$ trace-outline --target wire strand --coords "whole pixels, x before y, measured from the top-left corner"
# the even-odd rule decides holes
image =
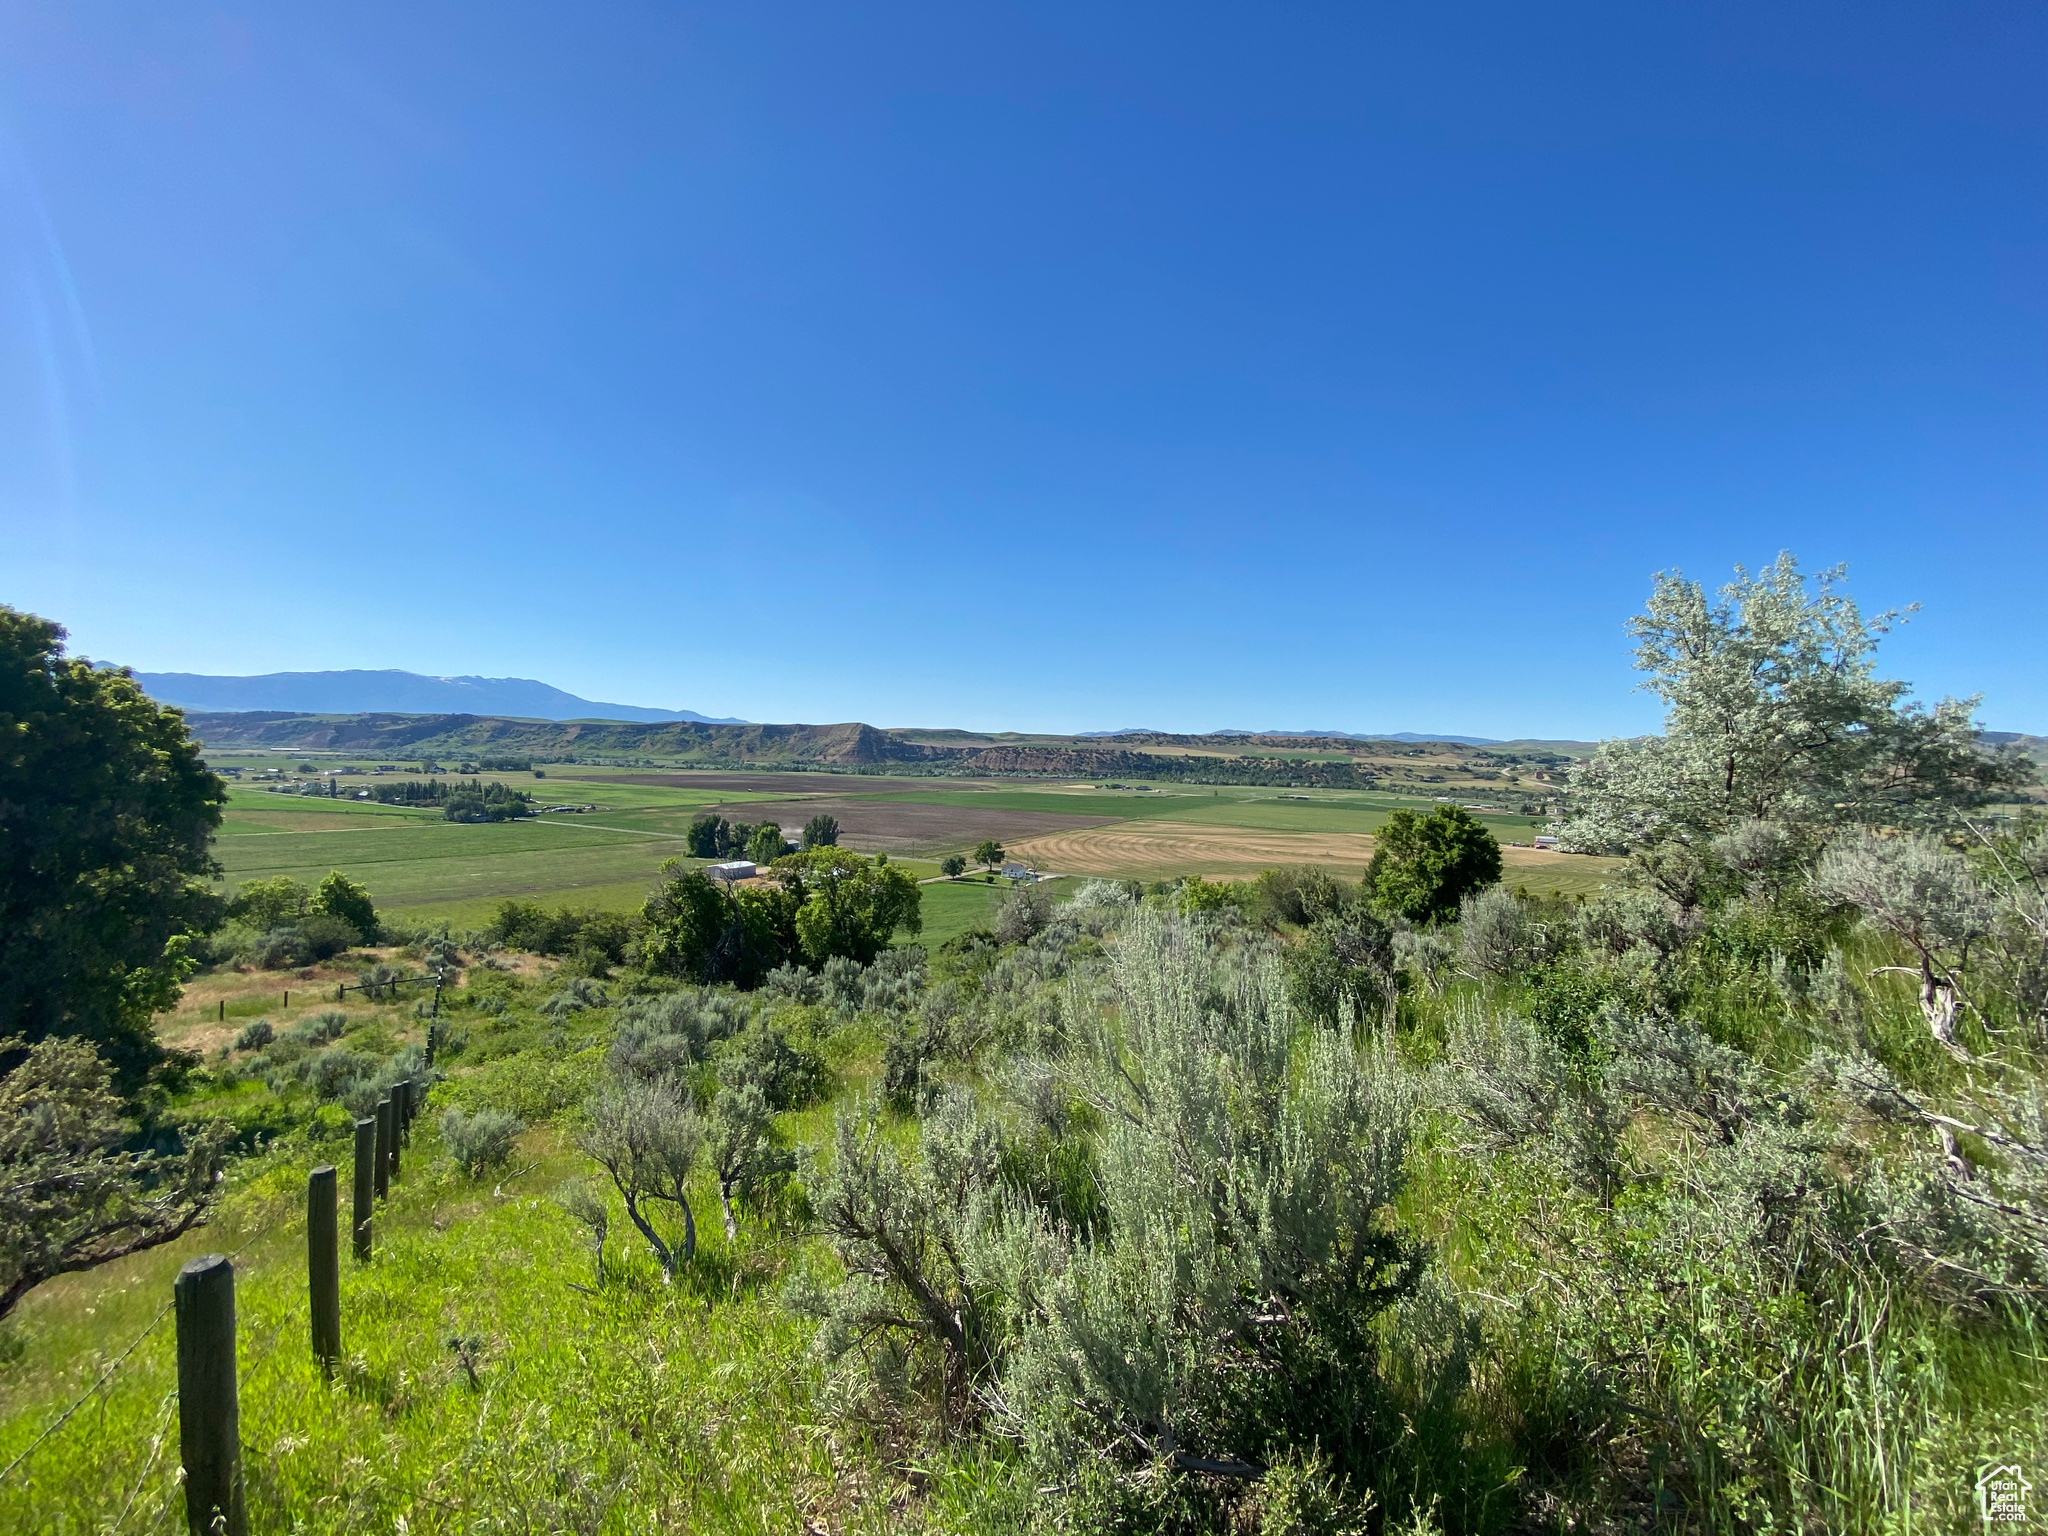
[[[174,1308],[175,1300],[165,1303],[151,1321],[105,1369],[96,1381],[72,1403],[0,1471],[0,1483],[4,1483],[40,1446],[68,1421],[105,1386],[119,1368],[154,1331]],[[228,1256],[231,1262],[288,1218],[288,1211],[280,1211],[269,1223],[248,1237]]]

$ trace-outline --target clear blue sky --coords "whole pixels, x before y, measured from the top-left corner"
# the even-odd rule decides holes
[[[1984,692],[1987,725],[2048,732],[2048,9],[2036,4],[897,5],[0,3],[0,598],[67,622],[79,650],[146,669],[241,673],[354,666],[537,677],[588,696],[768,719],[1052,729],[1333,727],[1581,737],[1648,728],[1656,711],[1632,686],[1623,627],[1660,567],[1716,580],[1789,547],[1811,566],[1845,559],[1866,605],[1925,604],[1886,657],[1925,694]]]

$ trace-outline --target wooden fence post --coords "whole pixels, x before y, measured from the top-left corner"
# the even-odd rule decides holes
[[[400,1175],[401,1169],[402,1113],[402,1085],[394,1085],[390,1092],[389,1101],[390,1127],[388,1143],[389,1163],[389,1178],[395,1181]]]
[[[376,1110],[375,1161],[374,1183],[376,1196],[380,1199],[387,1198],[391,1165],[391,1142],[392,1106],[390,1098],[386,1096],[378,1101]]]
[[[332,1165],[322,1165],[311,1170],[308,1183],[308,1279],[311,1319],[311,1340],[314,1353],[330,1378],[341,1355],[338,1222],[338,1173]]]
[[[353,1173],[353,1250],[358,1263],[368,1263],[372,1255],[372,1224],[375,1184],[376,1120],[372,1117],[355,1120],[355,1155]]]
[[[409,1078],[400,1082],[394,1090],[394,1097],[401,1107],[400,1120],[400,1143],[409,1147],[411,1126],[415,1111],[414,1081]]]
[[[216,1253],[185,1264],[174,1284],[181,1451],[188,1527],[193,1536],[247,1536],[239,1437],[233,1268],[230,1259]]]

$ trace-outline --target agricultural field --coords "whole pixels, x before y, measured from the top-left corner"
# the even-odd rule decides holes
[[[477,774],[536,795],[539,805],[572,804],[588,808],[499,824],[450,823],[435,810],[277,793],[242,780],[235,785],[217,847],[225,887],[282,874],[309,883],[336,868],[365,884],[381,909],[413,920],[479,927],[505,898],[621,910],[638,907],[665,861],[685,856],[684,836],[691,820],[710,811],[734,821],[775,821],[791,832],[821,812],[836,817],[850,849],[929,863],[992,838],[1045,873],[1141,878],[1242,878],[1279,865],[1317,865],[1354,876],[1372,854],[1373,833],[1396,807],[1427,808],[1436,798],[1373,792],[1226,787],[1053,784],[828,774],[613,770],[579,765],[547,772]],[[1530,843],[1544,822],[1493,800],[1465,798],[1506,849],[1509,884],[1534,892],[1577,896],[1597,890],[1612,869],[1607,861],[1513,846]],[[986,917],[994,896],[926,887],[927,925],[942,938]],[[275,757],[224,754],[218,760],[253,770],[277,764]],[[322,771],[370,764],[296,753]],[[336,779],[344,795],[391,777]]]

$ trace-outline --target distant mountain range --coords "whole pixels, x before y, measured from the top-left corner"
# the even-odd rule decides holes
[[[250,676],[214,676],[180,673],[135,673],[138,683],[159,702],[192,711],[220,713],[258,711],[315,714],[398,713],[428,715],[464,714],[523,719],[744,724],[733,718],[709,717],[687,710],[669,710],[588,700],[532,679],[466,676],[433,677],[400,670],[342,670],[311,672],[287,672]]]
[[[1359,741],[1440,742],[1474,746],[1500,745],[1503,739],[1441,733],[1396,732],[1388,733],[1359,733],[1322,729],[1271,729],[1254,731],[1246,729],[1224,728],[1205,733],[1212,737],[1280,737]],[[1163,734],[1155,730],[1141,727],[1078,733],[1077,739],[1107,739],[1126,736],[1147,736]]]

